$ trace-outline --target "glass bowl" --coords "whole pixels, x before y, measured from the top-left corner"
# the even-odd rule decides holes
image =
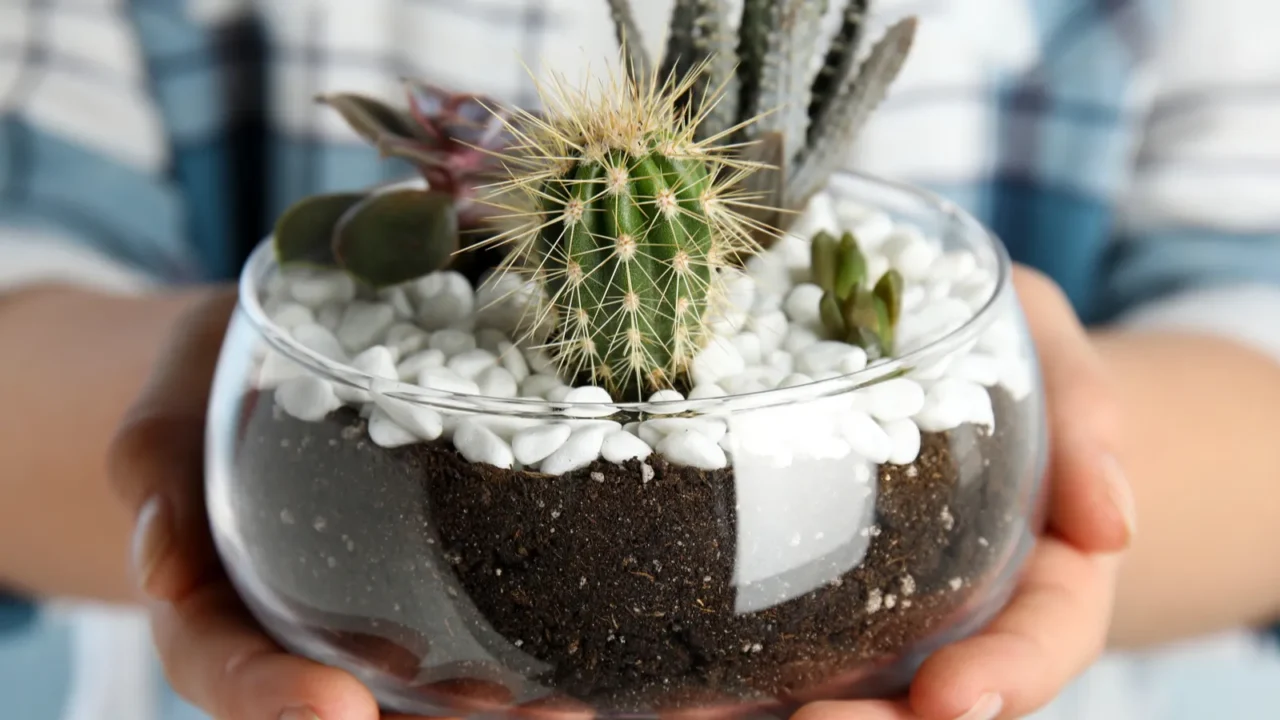
[[[641,717],[686,710],[785,714],[809,700],[891,696],[905,689],[919,665],[934,649],[979,630],[1005,603],[1038,529],[1046,428],[1038,366],[1010,280],[1010,262],[1000,242],[960,208],[918,189],[858,174],[841,174],[786,237],[746,267],[750,279],[718,319],[714,345],[735,348],[702,368],[704,390],[637,403],[612,403],[547,380],[546,355],[509,345],[500,330],[520,292],[495,295],[492,277],[468,300],[461,276],[441,274],[377,293],[357,288],[342,276],[316,271],[281,271],[266,240],[243,269],[240,298],[221,356],[207,426],[207,505],[217,548],[234,585],[264,630],[291,652],[349,670],[366,683],[386,709],[428,716],[582,708],[602,717]],[[807,280],[807,235],[820,228],[855,232],[873,278],[892,265],[906,276],[897,353],[878,360],[815,342],[797,283]]]

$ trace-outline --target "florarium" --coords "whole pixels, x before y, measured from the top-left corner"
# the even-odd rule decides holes
[[[405,110],[354,93],[325,99],[381,151],[414,162],[424,178],[363,193],[309,197],[287,212],[248,263],[218,371],[209,425],[208,504],[217,545],[235,585],[264,628],[289,650],[355,672],[390,710],[436,715],[566,705],[613,717],[722,706],[784,713],[805,700],[889,695],[901,691],[930,651],[979,629],[1004,604],[1030,544],[1045,452],[1039,381],[1001,245],[964,211],[914,188],[837,170],[840,158],[903,62],[916,27],[913,19],[892,26],[856,65],[864,3],[854,1],[812,81],[797,39],[813,37],[820,2],[749,2],[734,31],[717,3],[677,3],[665,59],[658,65],[640,51],[626,2],[612,2],[627,72],[579,91],[554,80],[536,113],[411,83]]]

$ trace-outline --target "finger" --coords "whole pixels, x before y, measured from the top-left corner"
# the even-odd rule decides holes
[[[1116,572],[1115,557],[1083,554],[1059,540],[1047,537],[1039,544],[1008,607],[981,634],[940,649],[923,664],[911,687],[911,708],[924,720],[990,720],[996,717],[1019,717],[1049,702],[1059,690],[1097,658],[1104,645]],[[984,700],[992,708],[991,695],[1000,697],[1004,715],[964,715]]]
[[[1085,551],[1112,552],[1127,547],[1135,529],[1134,507],[1131,492],[1115,455],[1120,442],[1121,422],[1119,407],[1110,376],[1066,298],[1055,283],[1033,270],[1022,268],[1015,270],[1015,283],[1041,363],[1048,404],[1048,422],[1052,440],[1050,452],[1049,521],[1054,530]]]
[[[152,612],[152,632],[168,681],[179,694],[219,720],[273,720],[307,718],[308,711],[321,720],[379,720],[379,710],[371,693],[351,674],[285,653],[254,628],[229,586],[221,583],[204,587],[178,603],[167,603]],[[295,716],[285,715],[286,710],[294,710]]]
[[[162,354],[153,376],[126,417],[112,442],[109,455],[109,474],[116,493],[136,515],[133,552],[133,562],[138,584],[150,596],[161,599],[178,599],[217,566],[209,536],[202,495],[204,416],[213,370],[235,296],[220,290],[193,304],[175,326],[175,334]]]
[[[791,720],[919,720],[905,701],[820,701],[805,705],[792,716]]]

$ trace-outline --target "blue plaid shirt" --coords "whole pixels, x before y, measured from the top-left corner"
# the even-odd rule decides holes
[[[615,43],[602,0],[0,0],[0,286],[67,273],[71,256],[87,278],[106,267],[172,283],[231,278],[282,208],[306,194],[360,187],[405,176],[407,168],[381,159],[312,98],[324,91],[359,89],[395,101],[402,75],[533,105],[533,86],[518,61],[569,74],[615,61]],[[1000,236],[1015,259],[1051,274],[1087,321],[1195,325],[1232,335],[1280,356],[1280,331],[1206,324],[1203,297],[1268,317],[1280,317],[1280,71],[1280,4],[1266,0],[880,0],[871,21],[871,36],[905,13],[922,17],[921,33],[903,75],[847,160],[850,166],[926,186],[965,206]],[[1147,657],[1108,658],[1045,713],[1044,718],[1280,717],[1280,663],[1248,634],[1221,647]],[[151,659],[131,677],[155,696],[137,700],[127,715],[84,699],[84,683],[113,662],[109,643],[97,657],[82,637],[109,637],[123,620],[90,607],[40,611],[12,603],[0,610],[0,706],[14,719],[171,720],[200,716],[168,694]],[[648,46],[658,51],[671,0],[636,2]],[[1225,688],[1207,700],[1191,692],[1205,686],[1209,656]],[[1242,699],[1238,710],[1224,710],[1222,692]]]

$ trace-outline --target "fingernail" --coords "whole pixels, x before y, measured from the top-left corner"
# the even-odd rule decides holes
[[[321,720],[317,714],[308,708],[288,708],[281,713],[278,720]]]
[[[955,720],[996,720],[1003,708],[1003,701],[1000,695],[993,693],[983,694],[969,711]]]
[[[1132,488],[1118,459],[1114,456],[1108,455],[1105,459],[1103,465],[1103,473],[1111,500],[1119,512],[1125,525],[1127,535],[1126,540],[1132,538],[1136,533],[1136,511]]]
[[[150,497],[143,505],[138,515],[133,539],[132,559],[139,584],[144,592],[149,592],[155,570],[172,545],[172,531],[170,515],[167,504],[161,495]]]

